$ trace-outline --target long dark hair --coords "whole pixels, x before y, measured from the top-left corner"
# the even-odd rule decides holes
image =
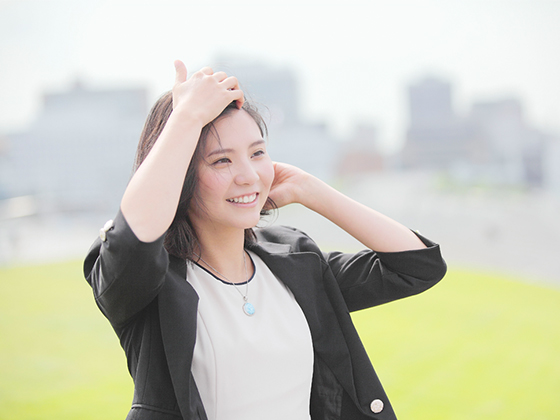
[[[169,253],[180,258],[193,260],[196,255],[200,255],[199,242],[194,228],[188,215],[188,210],[191,203],[198,206],[196,192],[198,181],[197,168],[202,159],[202,152],[205,147],[209,133],[216,132],[214,124],[217,120],[227,115],[237,108],[234,102],[223,110],[221,114],[203,128],[186,174],[180,198],[174,219],[167,231],[164,241],[164,246]],[[156,102],[149,113],[143,129],[137,149],[134,167],[134,173],[147,156],[163,130],[173,109],[172,91],[164,93]],[[264,138],[268,135],[266,123],[256,108],[252,104],[245,102],[242,109],[250,115],[258,126]],[[245,243],[253,242],[257,239],[252,228],[245,229]],[[268,198],[265,209],[276,209],[273,201]],[[262,209],[260,215],[266,215],[270,211]]]

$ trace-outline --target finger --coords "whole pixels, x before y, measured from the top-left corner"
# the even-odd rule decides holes
[[[235,101],[236,103],[236,108],[241,109],[245,101],[244,94],[242,90],[238,89],[231,89],[233,90],[229,90],[231,98],[231,102]]]
[[[234,93],[234,99],[236,102],[236,108],[241,109],[245,101],[244,92],[240,89],[237,78],[233,76],[230,76],[220,83],[230,91]]]
[[[178,60],[175,60],[174,64],[176,72],[175,82],[178,84],[181,83],[185,82],[187,78],[187,70],[185,65],[182,61]]]
[[[212,68],[210,67],[205,67],[201,69],[200,72],[207,75],[212,75],[214,73]]]
[[[225,72],[221,71],[213,74],[213,76],[218,82],[222,82],[228,78],[227,74]]]
[[[240,109],[242,108],[245,101],[245,99],[244,94],[240,99],[236,100],[236,106],[239,110]]]
[[[233,76],[231,76],[224,79],[224,80],[220,82],[226,89],[230,90],[234,90],[239,89],[239,84],[237,78]]]

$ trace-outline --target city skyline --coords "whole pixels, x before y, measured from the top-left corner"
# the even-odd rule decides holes
[[[299,95],[295,71],[272,72],[265,64],[246,66],[233,66],[228,69],[244,78],[250,91],[249,98],[255,102],[269,126],[269,150],[274,159],[294,165],[328,182],[338,178],[362,176],[381,171],[424,170],[440,172],[455,182],[473,185],[479,184],[541,187],[558,193],[559,180],[553,169],[559,162],[558,137],[543,132],[525,121],[522,102],[516,99],[472,103],[468,116],[458,115],[453,104],[453,86],[444,79],[428,78],[409,86],[408,105],[410,116],[404,148],[398,153],[384,157],[379,147],[376,125],[355,125],[349,135],[337,140],[323,123],[314,124],[302,119],[299,111]],[[7,135],[3,138],[2,173],[0,180],[0,198],[6,198],[32,195],[48,205],[39,207],[53,211],[81,211],[103,207],[112,201],[117,202],[131,173],[125,162],[131,162],[137,140],[148,109],[146,88],[128,89],[97,89],[77,83],[65,91],[44,93],[43,98],[44,108],[29,129]]]
[[[498,101],[472,103],[473,131],[469,130],[463,133],[478,133],[474,139],[482,146],[481,151],[492,152],[493,145],[500,144],[497,160],[487,153],[486,167],[466,166],[460,150],[450,150],[445,158],[451,177],[419,171],[403,171],[397,161],[383,161],[376,152],[377,132],[375,125],[357,125],[345,145],[334,141],[323,125],[302,121],[297,114],[272,127],[271,155],[326,179],[336,170],[342,177],[337,182],[352,196],[387,214],[396,216],[407,226],[437,233],[449,246],[451,259],[488,264],[487,249],[498,245],[504,249],[514,243],[505,234],[511,225],[521,226],[546,255],[555,248],[558,226],[556,218],[560,188],[558,172],[560,153],[558,140],[549,150],[533,149],[538,154],[525,155],[522,168],[519,159],[532,129],[524,126],[520,103]],[[0,209],[3,233],[0,237],[0,263],[29,258],[67,257],[79,250],[87,249],[92,232],[97,232],[100,223],[113,217],[130,173],[131,160],[145,114],[141,106],[146,92],[118,88],[101,90],[90,86],[77,84],[68,89],[45,95],[45,107],[30,131],[5,136],[7,147],[2,155],[0,186],[6,193]],[[425,127],[436,131],[446,119],[437,115],[454,116],[447,81],[428,80],[427,84],[416,86],[412,108],[421,110],[412,129]],[[291,73],[268,74],[273,83],[258,78],[249,81],[254,88],[263,87],[256,97],[270,104],[270,110],[286,116],[285,108],[298,97]],[[529,177],[500,178],[493,189],[480,189],[479,176],[504,169],[523,170]],[[326,229],[316,218],[309,220],[302,215],[304,228],[319,239]],[[422,136],[414,136],[424,149],[446,143],[451,138],[439,135],[428,139]],[[536,273],[557,273],[547,265],[538,264],[527,267],[524,262],[518,269]],[[302,207],[297,207],[281,211],[280,224],[292,224],[290,217],[301,213]],[[61,246],[52,247],[51,237],[67,237]],[[501,166],[501,156],[513,156],[513,165]],[[272,145],[283,147],[288,153],[283,156]],[[443,88],[441,95],[424,94],[431,91]],[[507,257],[498,264],[509,268]],[[465,232],[457,234],[457,226],[465,227]],[[474,187],[466,190],[464,180]],[[413,162],[423,163],[418,154]],[[509,249],[504,256],[519,250]],[[508,189],[503,180],[515,187]],[[432,204],[426,208],[426,196]],[[269,91],[271,85],[280,91]]]
[[[273,69],[294,68],[300,84],[302,114],[308,121],[324,121],[337,135],[349,134],[354,124],[367,122],[378,127],[380,143],[391,149],[402,144],[407,123],[406,90],[408,85],[428,74],[448,79],[454,87],[455,106],[458,112],[465,112],[472,102],[489,98],[517,97],[525,104],[527,118],[534,125],[558,131],[560,118],[560,59],[556,52],[560,31],[555,23],[560,15],[560,2],[545,1],[489,2],[427,1],[420,4],[411,1],[381,2],[352,1],[346,4],[305,2],[259,3],[247,1],[191,4],[185,1],[140,2],[116,1],[0,1],[0,133],[14,130],[31,121],[40,108],[40,92],[64,90],[78,78],[98,87],[147,86],[152,100],[171,86],[174,78],[172,62],[177,58],[183,58],[191,72],[225,55],[268,63]]]

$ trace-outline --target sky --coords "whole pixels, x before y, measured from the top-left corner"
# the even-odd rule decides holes
[[[292,69],[298,78],[303,117],[312,122],[324,122],[340,137],[348,136],[356,123],[372,123],[378,128],[380,140],[388,150],[402,144],[407,122],[407,86],[426,76],[440,77],[452,83],[454,103],[458,112],[464,114],[474,101],[515,97],[523,101],[527,122],[542,129],[560,131],[560,1],[530,0],[486,1],[442,0],[253,1],[243,0],[185,1],[169,0],[0,0],[0,134],[21,130],[40,113],[42,93],[67,90],[78,78],[92,88],[147,86],[151,101],[171,87],[174,79],[173,61],[178,58],[185,62],[190,72],[215,63],[218,57],[229,56],[249,62],[259,61],[273,68]]]

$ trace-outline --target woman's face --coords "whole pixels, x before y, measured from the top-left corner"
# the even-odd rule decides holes
[[[257,124],[249,114],[242,110],[234,110],[214,123],[217,134],[210,131],[198,170],[198,182],[195,194],[196,198],[192,203],[188,213],[197,232],[217,230],[221,232],[228,228],[237,229],[244,229],[256,226],[260,218],[260,212],[266,202],[274,176],[274,171],[272,162],[266,151],[266,145]]]

